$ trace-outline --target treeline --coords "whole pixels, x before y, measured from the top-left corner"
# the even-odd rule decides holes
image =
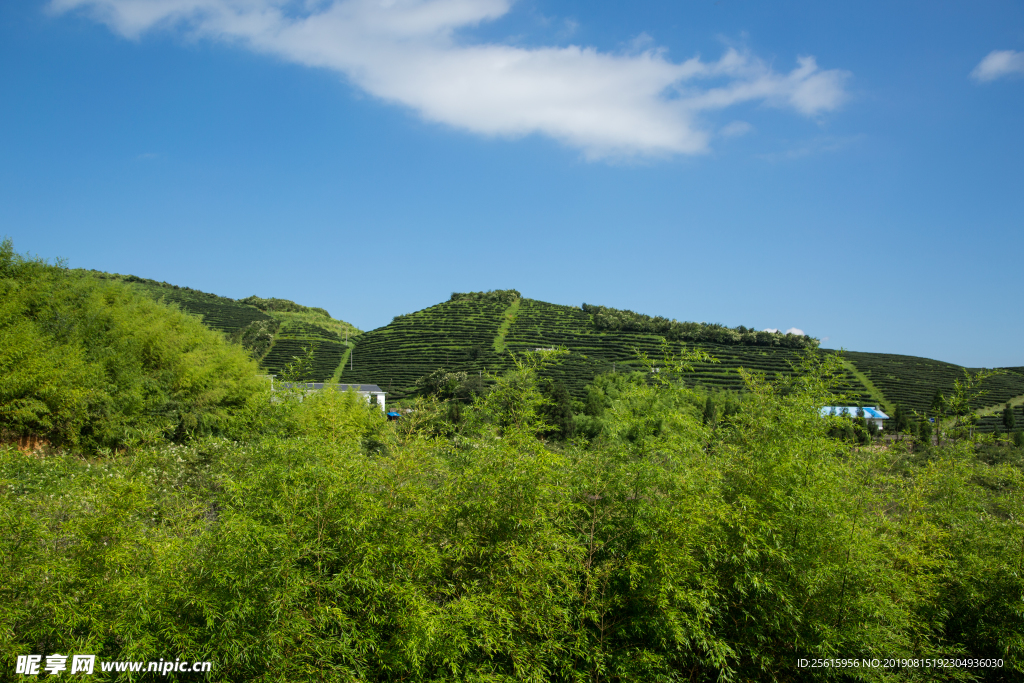
[[[113,449],[148,441],[181,440],[192,434],[231,434],[237,427],[238,410],[264,390],[256,366],[243,351],[203,325],[199,320],[152,300],[117,281],[97,279],[91,273],[70,270],[17,254],[10,240],[0,243],[0,441],[32,435],[56,446],[93,451],[100,448]]]
[[[594,327],[599,331],[627,331],[661,335],[670,340],[722,344],[736,344],[791,348],[818,348],[819,341],[809,336],[778,332],[759,331],[742,326],[731,328],[718,324],[676,321],[659,316],[649,316],[631,311],[587,304],[582,304],[582,310],[592,316]]]
[[[309,307],[301,305],[289,300],[274,298],[261,298],[254,295],[242,299],[238,299],[238,303],[250,305],[260,310],[267,312],[271,311],[301,313],[316,313],[329,318],[331,317],[327,310],[319,307]]]
[[[235,300],[214,294],[195,289],[185,286],[180,286],[162,281],[158,281],[133,275],[123,275],[115,273],[109,273],[93,269],[87,270],[76,269],[75,272],[88,273],[97,279],[119,281],[131,284],[140,284],[153,287],[175,290],[181,292],[185,292],[195,296],[216,300],[228,301],[230,302]]]
[[[508,305],[521,298],[520,291],[513,289],[505,290],[492,290],[484,292],[469,292],[465,293],[453,292],[449,300],[452,301],[479,301],[500,303]]]

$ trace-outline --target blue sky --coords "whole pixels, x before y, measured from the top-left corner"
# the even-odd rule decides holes
[[[918,355],[978,367],[1024,365],[1024,125],[1024,3],[754,2],[737,0],[616,3],[484,0],[9,0],[0,4],[0,228],[24,251],[81,267],[135,274],[230,296],[277,296],[320,307],[366,330],[447,298],[451,292],[515,287],[528,297],[564,304],[594,303],[687,320],[806,331],[828,347]]]

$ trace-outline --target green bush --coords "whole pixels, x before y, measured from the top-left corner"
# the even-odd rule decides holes
[[[9,239],[0,246],[0,430],[9,436],[35,435],[56,444],[90,449],[111,448],[167,437],[180,440],[191,434],[229,434],[234,427],[239,409],[264,389],[257,368],[240,347],[231,344],[196,319],[146,298],[119,282],[108,282],[16,254]]]

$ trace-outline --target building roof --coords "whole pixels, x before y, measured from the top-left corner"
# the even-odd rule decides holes
[[[373,384],[336,384],[338,385],[333,385],[336,390],[343,391],[352,390],[360,392],[384,393],[382,389],[377,385]]]
[[[317,390],[321,390],[326,387],[341,391],[345,391],[352,390],[357,392],[376,393],[385,393],[378,385],[372,384],[335,384],[319,382],[320,383],[304,383],[300,385],[308,389]],[[291,388],[295,385],[291,383],[281,383],[280,386],[287,388]]]
[[[823,406],[820,411],[822,416],[835,415],[845,415],[856,418],[858,409],[863,410],[864,418],[875,419],[890,419],[890,417],[876,407],[870,407],[866,406],[859,408],[856,406]]]

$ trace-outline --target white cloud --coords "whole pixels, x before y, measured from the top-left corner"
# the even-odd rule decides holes
[[[971,77],[978,82],[989,82],[1005,76],[1024,74],[1024,52],[1019,52],[1012,50],[997,50],[989,53],[975,68],[971,73]]]
[[[765,328],[763,331],[771,333],[776,333],[780,331],[776,328]]]
[[[792,327],[786,330],[786,334],[791,334],[803,336],[805,332],[798,328]]]
[[[647,46],[642,35],[627,53],[613,53],[580,46],[526,48],[492,43],[474,44],[458,39],[457,31],[500,18],[510,11],[512,0],[50,0],[53,12],[83,11],[123,36],[134,40],[153,30],[182,30],[192,36],[235,43],[300,64],[338,71],[360,88],[384,100],[408,107],[428,120],[489,136],[547,135],[581,151],[589,158],[695,154],[707,151],[710,136],[699,117],[740,103],[759,102],[813,117],[842,105],[847,71],[819,69],[813,57],[801,56],[790,73],[779,73],[755,56],[729,48],[716,62],[694,57],[682,62],[669,61],[664,51]]]

